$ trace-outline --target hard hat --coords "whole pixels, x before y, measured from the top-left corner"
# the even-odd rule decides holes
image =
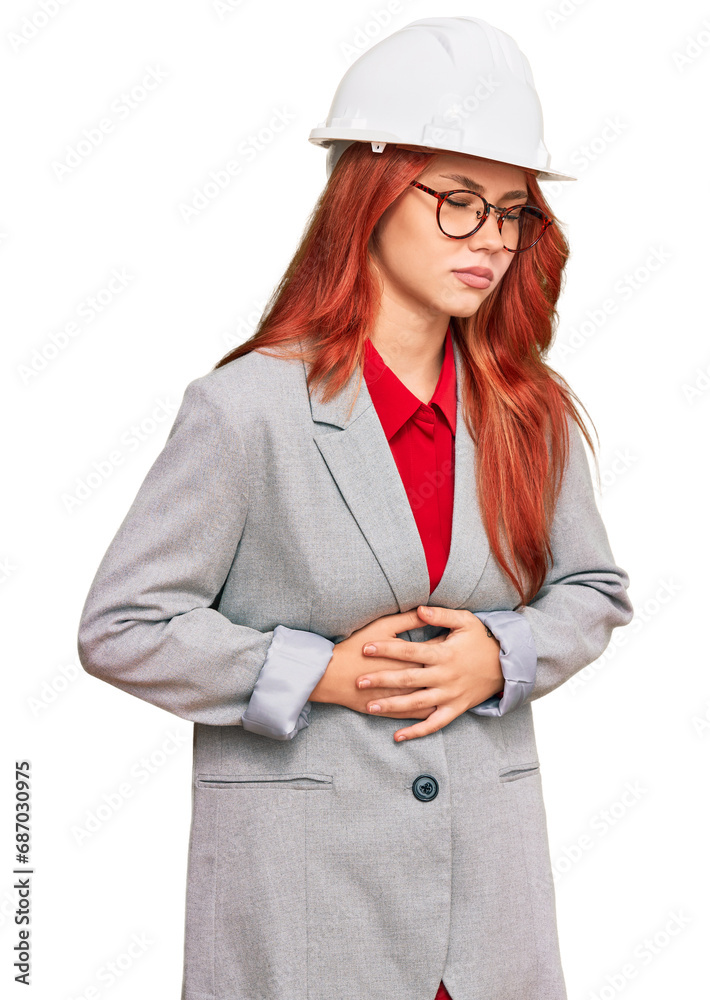
[[[309,142],[328,148],[326,166],[328,178],[345,149],[354,142],[371,142],[373,152],[382,152],[388,143],[473,155],[533,170],[539,180],[577,180],[571,175],[549,169],[550,155],[544,142],[542,111],[529,62],[511,36],[477,17],[428,17],[411,22],[377,43],[361,55],[346,72],[335,93],[327,119],[309,132]]]

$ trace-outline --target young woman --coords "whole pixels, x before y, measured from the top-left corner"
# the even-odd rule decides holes
[[[582,437],[589,442],[568,384],[545,363],[568,246],[536,179],[564,176],[548,170],[527,63],[509,36],[474,18],[441,18],[415,22],[376,45],[350,69],[317,141],[329,141],[329,178],[305,235],[253,337],[188,385],[172,429],[99,567],[81,617],[78,654],[86,671],[194,723],[193,813],[189,852],[183,1000],[565,1000],[551,868],[531,702],[555,689],[604,651],[614,628],[631,620],[627,573],[615,564],[595,500]],[[486,72],[496,84],[496,107],[466,116],[465,96]],[[458,130],[436,118],[450,106],[454,82],[464,98]],[[416,84],[419,96],[396,126],[398,87],[409,93]],[[448,64],[469,80],[438,79]],[[376,72],[391,65],[389,92]]]

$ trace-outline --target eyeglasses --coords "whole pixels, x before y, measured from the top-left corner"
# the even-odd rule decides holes
[[[496,213],[498,229],[504,241],[504,249],[513,252],[521,252],[531,248],[554,222],[534,205],[517,205],[503,209],[491,204],[484,198],[468,189],[458,189],[440,193],[416,181],[410,181],[411,185],[437,198],[437,223],[443,234],[452,239],[464,239],[474,234],[483,226],[492,210]]]

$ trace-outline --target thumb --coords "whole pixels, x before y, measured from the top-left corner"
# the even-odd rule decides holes
[[[394,614],[390,616],[392,626],[394,635],[414,627],[421,627],[424,619],[420,617],[416,608],[407,611]]]
[[[434,606],[421,605],[416,609],[422,620],[426,621],[431,624],[451,628],[457,628],[464,625],[468,612],[463,612],[460,610]]]

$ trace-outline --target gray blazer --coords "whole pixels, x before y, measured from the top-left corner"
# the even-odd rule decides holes
[[[78,654],[85,671],[195,724],[182,1000],[405,1000],[433,1000],[441,978],[455,1000],[564,1000],[566,994],[557,938],[554,893],[531,702],[553,690],[604,652],[614,628],[632,620],[627,573],[615,564],[596,504],[581,434],[570,420],[572,448],[552,529],[554,564],[533,603],[510,615],[520,599],[492,557],[474,491],[475,448],[461,416],[461,354],[454,343],[458,398],[452,543],[444,574],[431,596],[426,558],[403,484],[365,382],[348,416],[359,373],[330,404],[308,396],[305,364],[252,353],[190,382],[168,437],[97,569],[79,621]],[[397,744],[391,737],[407,720],[372,717],[337,705],[303,702],[327,666],[333,646],[376,618],[428,604],[492,615],[504,642],[506,704],[489,699],[432,735]],[[442,631],[424,625],[401,636],[419,642]]]

